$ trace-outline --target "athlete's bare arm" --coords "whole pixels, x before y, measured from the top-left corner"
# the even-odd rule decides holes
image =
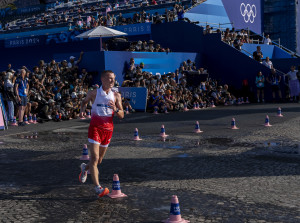
[[[84,117],[84,113],[86,109],[86,107],[90,100],[91,102],[92,100],[92,104],[93,103],[96,97],[97,93],[97,89],[95,89],[93,90],[88,92],[88,93],[84,100],[82,101],[80,109],[80,117]]]
[[[114,95],[116,100],[115,102],[111,101],[110,100],[108,105],[114,110],[114,111],[120,119],[123,119],[124,117],[124,113],[122,103],[121,94],[117,92],[114,92]]]

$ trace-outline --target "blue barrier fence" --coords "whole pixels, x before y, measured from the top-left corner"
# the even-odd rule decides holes
[[[129,100],[131,107],[137,111],[146,111],[147,101],[147,96],[148,92],[147,88],[142,87],[138,88],[134,87],[119,87],[119,91],[123,97]]]

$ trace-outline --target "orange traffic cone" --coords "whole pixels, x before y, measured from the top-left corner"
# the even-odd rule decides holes
[[[107,195],[111,198],[116,198],[127,197],[127,195],[125,195],[125,194],[121,192],[120,183],[119,179],[118,174],[114,174],[113,179],[112,192],[109,194]]]
[[[173,195],[171,200],[170,215],[168,219],[162,222],[169,223],[188,223],[189,221],[182,218],[181,217],[180,208],[178,199],[176,195]]]

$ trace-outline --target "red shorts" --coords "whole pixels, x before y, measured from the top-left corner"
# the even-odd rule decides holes
[[[106,130],[99,128],[98,128],[94,126],[90,126],[88,130],[88,141],[91,143],[98,144],[102,146],[100,147],[108,147],[109,144],[112,137],[113,131]]]

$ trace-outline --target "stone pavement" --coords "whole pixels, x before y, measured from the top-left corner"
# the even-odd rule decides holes
[[[299,141],[300,106],[296,104],[284,104],[280,105],[268,104],[266,105],[246,105],[235,107],[228,107],[205,110],[155,115],[143,113],[130,114],[123,120],[115,120],[115,130],[111,144],[106,156],[99,168],[101,185],[111,188],[113,173],[119,173],[122,191],[129,197],[115,200],[108,197],[96,199],[90,177],[85,184],[79,184],[78,177],[82,145],[87,142],[88,120],[75,120],[58,123],[48,123],[12,128],[0,133],[0,190],[0,222],[145,222],[160,222],[168,217],[172,194],[178,195],[182,217],[193,222],[300,222],[300,152],[298,147]],[[165,125],[167,134],[170,135],[165,142],[158,137],[161,124]],[[138,127],[140,136],[144,140],[138,142],[132,141],[134,128]],[[231,117],[235,117],[239,130],[229,130]],[[194,123],[198,120],[203,134],[193,134]],[[272,127],[268,128],[263,126],[265,114],[269,114]],[[282,106],[283,118],[275,117],[277,106]]]

